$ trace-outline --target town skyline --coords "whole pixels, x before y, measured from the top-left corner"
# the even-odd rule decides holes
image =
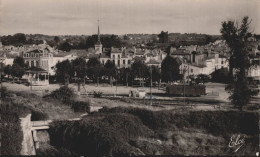
[[[97,33],[97,20],[100,19],[100,24],[101,34],[115,34],[119,35],[128,34],[157,34],[163,30],[172,33],[191,33],[215,35],[220,35],[221,22],[232,19],[239,21],[245,16],[249,16],[252,21],[251,26],[253,34],[260,34],[260,23],[259,10],[260,2],[256,0],[245,1],[241,0],[237,1],[232,0],[218,2],[220,1],[199,0],[191,1],[187,0],[183,1],[176,0],[174,1],[164,0],[159,2],[154,0],[150,1],[145,0],[140,2],[135,0],[131,1],[125,1],[111,0],[107,2],[102,0],[96,1],[90,0],[86,1],[78,0],[76,2],[68,0],[62,1],[38,1],[26,0],[21,2],[16,0],[0,0],[0,10],[1,14],[0,19],[1,23],[0,26],[1,30],[0,35],[12,35],[16,33],[55,35],[91,35]]]

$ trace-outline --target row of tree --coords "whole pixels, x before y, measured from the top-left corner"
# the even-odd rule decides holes
[[[7,76],[8,74],[8,79],[10,75],[11,77],[12,75],[13,80],[15,78],[22,78],[22,77],[25,73],[25,72],[28,67],[25,63],[23,58],[19,57],[16,57],[13,62],[12,66],[10,65],[6,65],[2,64],[1,67],[1,72],[4,72]]]
[[[95,47],[94,46],[98,40],[98,39],[97,35],[92,35],[86,39],[82,39],[78,42],[77,43],[73,43],[68,40],[61,42],[60,38],[57,36],[54,37],[52,41],[48,41],[48,43],[50,46],[54,46],[61,50],[69,52],[68,51],[72,50],[70,49],[87,49],[93,47]],[[122,47],[123,45],[123,43],[118,36],[114,35],[109,35],[111,36],[101,36],[100,40],[104,48],[118,47]]]
[[[26,35],[22,33],[18,33],[13,35],[3,36],[1,37],[1,41],[3,45],[17,45],[15,46],[26,44],[41,44],[44,42],[41,40],[34,40],[31,38],[26,39]]]
[[[116,80],[119,83],[124,84],[128,86],[129,83],[133,84],[137,80],[139,80],[139,85],[143,87],[145,83],[150,83],[151,77],[152,77],[153,82],[169,82],[176,81],[182,79],[182,75],[180,74],[179,65],[177,61],[173,57],[167,56],[163,61],[161,65],[161,69],[155,66],[148,67],[146,64],[139,60],[137,60],[132,64],[130,68],[124,68],[118,69],[115,64],[115,63],[109,60],[104,65],[96,58],[90,58],[88,62],[83,58],[81,57],[71,61],[67,60],[60,62],[56,63],[56,73],[55,77],[57,82],[67,84],[72,80],[77,81],[79,84],[83,82],[85,83],[85,78],[87,77],[97,84],[101,81],[110,81],[111,87]],[[16,78],[20,79],[25,73],[29,68],[22,57],[16,57],[14,60],[13,65],[5,65],[1,64],[1,72],[4,72],[8,77],[8,79],[10,75],[13,79]]]
[[[129,83],[133,83],[138,78],[140,86],[144,86],[145,82],[149,84],[152,76],[153,82],[158,82],[162,81],[165,82],[169,82],[176,81],[182,79],[182,75],[180,74],[179,65],[177,61],[173,57],[168,56],[162,61],[161,69],[155,66],[148,67],[146,64],[139,60],[137,60],[132,64],[130,68],[125,68],[117,69],[115,63],[109,60],[104,65],[96,58],[90,58],[87,63],[84,58],[78,58],[71,61],[67,60],[60,62],[56,63],[56,78],[58,82],[64,83],[68,82],[74,78],[78,80],[78,82],[85,82],[85,78],[87,77],[97,84],[101,81],[109,81],[112,87],[113,82],[117,81],[118,83],[122,83],[128,86]]]

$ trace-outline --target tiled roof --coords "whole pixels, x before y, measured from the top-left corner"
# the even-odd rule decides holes
[[[132,59],[134,60],[139,60],[144,61],[146,59],[142,57],[137,57],[137,56]]]
[[[173,51],[172,50],[171,55],[189,55],[190,54],[188,50],[180,49],[178,49]]]
[[[32,50],[25,53],[42,53],[42,51],[38,49],[36,49]]]
[[[41,68],[37,67],[32,67],[28,69],[27,72],[47,72],[47,71]]]
[[[17,54],[14,54],[10,52],[12,51],[0,50],[0,58],[6,58],[4,57],[9,58],[14,58],[18,56]]]
[[[111,49],[111,53],[122,53],[122,50],[120,48],[116,48],[112,47]]]
[[[146,63],[149,64],[160,64],[158,61],[151,59]]]
[[[90,54],[85,58],[99,58],[100,56],[100,54]]]
[[[111,57],[105,54],[103,52],[100,57],[101,58],[109,58]]]

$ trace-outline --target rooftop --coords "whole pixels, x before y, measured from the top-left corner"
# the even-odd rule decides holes
[[[160,64],[158,61],[151,59],[146,63],[149,64]]]

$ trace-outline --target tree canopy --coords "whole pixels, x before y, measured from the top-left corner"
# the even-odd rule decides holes
[[[162,43],[167,43],[168,41],[168,30],[167,32],[161,31],[162,32],[158,35],[159,39],[159,42]]]
[[[85,78],[86,74],[87,64],[85,59],[81,57],[79,57],[72,61],[73,70],[75,71],[75,74],[77,77],[82,79]]]
[[[25,44],[26,40],[26,38],[25,34],[21,33],[16,33],[18,34],[14,34],[13,36],[10,35],[1,37],[1,42],[2,40],[3,45],[12,45]]]
[[[170,57],[172,56],[168,56],[162,61],[161,65],[161,69],[162,81],[165,82],[169,82],[176,81],[180,79],[181,79],[180,71],[179,67],[180,65],[175,58]]]
[[[12,65],[11,74],[13,78],[15,77],[22,78],[22,77],[25,73],[25,69],[23,67],[16,63],[15,63]]]
[[[249,26],[251,22],[250,22],[248,17],[244,17],[240,25],[239,26],[237,22],[231,20],[222,22],[222,27],[220,31],[224,40],[225,40],[230,49],[230,52],[231,56],[229,60],[229,66],[230,72],[231,82],[226,89],[228,90],[230,94],[229,98],[234,105],[236,107],[240,109],[241,111],[243,106],[249,103],[252,93],[250,89],[249,89],[247,77],[246,72],[250,66],[249,53],[248,48],[248,44],[247,40],[251,33],[249,30]]]
[[[74,72],[73,67],[70,61],[68,60],[64,60],[66,61],[58,62],[56,65],[56,77],[57,81],[62,82],[64,82],[64,84],[70,79],[74,76]]]
[[[26,66],[24,59],[21,57],[17,56],[14,60],[13,63],[16,64],[17,64],[23,68],[27,68],[27,64]]]
[[[105,63],[104,68],[105,68],[105,72],[106,76],[110,78],[110,82],[112,86],[112,77],[115,77],[117,68],[116,67],[115,63],[109,60]]]
[[[100,78],[103,74],[103,66],[97,58],[93,57],[92,59],[91,57],[87,63],[87,76],[94,81],[96,81],[99,85],[99,80]]]

